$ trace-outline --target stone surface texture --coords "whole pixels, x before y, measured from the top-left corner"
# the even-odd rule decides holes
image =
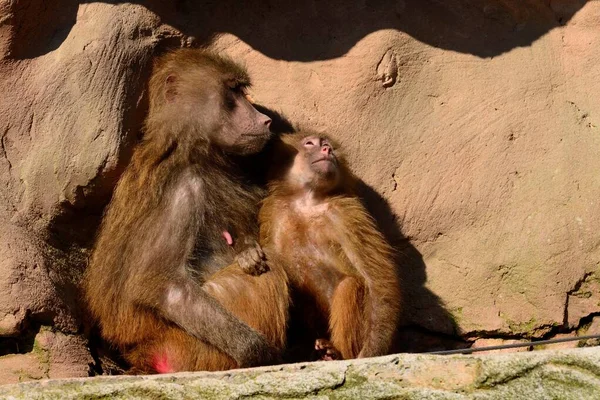
[[[293,125],[330,133],[339,139],[355,172],[364,181],[363,194],[379,224],[399,252],[398,262],[404,296],[403,323],[409,333],[398,350],[435,349],[436,334],[445,340],[507,340],[578,333],[597,326],[600,304],[600,0],[409,0],[265,2],[246,7],[233,0],[215,2],[165,1],[95,2],[68,0],[0,0],[0,311],[0,382],[55,376],[45,363],[36,365],[35,339],[48,325],[55,336],[49,348],[74,365],[59,376],[87,376],[90,355],[82,335],[85,320],[78,285],[102,210],[138,138],[146,107],[145,85],[154,55],[173,47],[208,44],[246,64],[255,84],[250,93],[257,102],[285,116]],[[564,377],[581,373],[585,379],[598,379],[574,370],[561,376],[559,363],[532,370],[540,376]],[[10,357],[21,357],[34,373],[19,375]]]
[[[564,400],[597,399],[600,392],[600,350],[595,348],[555,351],[546,351],[488,356],[431,356],[407,354],[360,360],[298,364],[214,373],[183,373],[170,375],[127,377],[107,377],[55,380],[0,386],[0,399],[78,399],[82,398],[139,399],[382,399],[437,399],[460,400],[464,399],[497,400],[524,398],[531,400],[559,399]]]

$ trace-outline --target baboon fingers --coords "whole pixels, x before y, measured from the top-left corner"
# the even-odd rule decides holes
[[[265,258],[263,251],[260,247],[251,247],[238,255],[237,259],[238,263],[243,271],[251,275],[259,275],[266,272],[270,269],[267,264]]]
[[[341,354],[335,347],[332,342],[326,339],[316,339],[314,347],[317,360],[329,361],[338,360],[342,360],[343,358]]]

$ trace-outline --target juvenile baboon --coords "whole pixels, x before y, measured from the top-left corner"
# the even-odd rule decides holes
[[[156,62],[149,84],[149,107],[143,139],[135,150],[130,163],[118,183],[101,225],[84,281],[86,297],[91,313],[99,323],[103,337],[119,348],[135,370],[141,372],[167,372],[189,370],[216,370],[260,365],[277,362],[284,344],[288,302],[287,283],[283,270],[276,265],[266,266],[264,256],[256,241],[258,232],[257,211],[264,191],[251,180],[241,166],[248,156],[261,150],[270,137],[270,119],[256,110],[246,97],[245,89],[251,84],[247,72],[230,60],[200,49],[180,49],[164,56]]]
[[[288,275],[293,304],[292,325],[296,317],[300,318],[299,331],[291,332],[294,336],[308,338],[322,360],[384,355],[390,351],[399,316],[400,306],[399,284],[390,247],[357,197],[352,193],[353,178],[328,136],[299,133],[283,137],[277,149],[269,191],[260,212],[260,241],[266,252],[277,255]]]

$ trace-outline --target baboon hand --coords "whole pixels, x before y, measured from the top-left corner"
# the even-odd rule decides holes
[[[243,357],[240,359],[236,358],[239,367],[242,368],[255,367],[259,366],[281,364],[283,361],[281,355],[281,351],[269,344],[267,340],[261,335],[256,335],[252,338],[248,336],[246,338],[246,345],[247,345],[242,353]]]
[[[243,271],[251,275],[257,276],[269,271],[269,269],[266,258],[261,246],[254,240],[245,241],[250,245],[236,256],[236,260]]]
[[[329,361],[338,360],[342,360],[343,358],[341,354],[335,347],[332,342],[326,339],[317,339],[314,346],[317,360]]]

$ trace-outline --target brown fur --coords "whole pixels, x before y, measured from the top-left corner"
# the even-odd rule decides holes
[[[390,351],[399,316],[400,306],[399,283],[393,262],[392,251],[359,200],[353,193],[353,178],[341,157],[337,156],[336,175],[320,175],[312,170],[297,173],[299,167],[312,168],[318,157],[302,146],[309,141],[328,140],[327,136],[301,133],[284,137],[277,151],[279,158],[274,166],[269,195],[264,201],[259,216],[261,245],[271,254],[277,254],[288,275],[293,295],[291,300],[303,320],[300,326],[301,333],[291,332],[297,336],[310,336],[313,340],[323,335],[329,336],[333,345],[344,358],[366,357],[386,354]]]
[[[276,265],[270,265],[271,271],[255,277],[241,270],[236,260],[257,235],[257,209],[264,192],[241,170],[238,161],[261,150],[269,136],[267,117],[257,112],[243,97],[243,89],[250,84],[247,73],[232,61],[199,49],[182,49],[169,54],[157,61],[149,86],[150,103],[143,140],[135,150],[131,162],[118,183],[103,220],[85,278],[85,294],[92,314],[99,323],[103,337],[118,347],[135,369],[145,372],[158,372],[157,359],[165,358],[169,370],[217,370],[276,362],[284,346],[288,304],[287,282],[283,270]],[[222,231],[232,233],[234,244],[228,247]]]

